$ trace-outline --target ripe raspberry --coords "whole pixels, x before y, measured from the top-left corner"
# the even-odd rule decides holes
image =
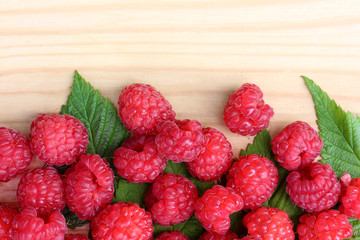
[[[0,239],[3,240],[12,240],[13,234],[13,230],[12,223],[15,215],[19,213],[18,212],[16,209],[8,207],[2,206],[0,204]]]
[[[21,207],[22,208],[31,207],[35,208],[40,215],[46,216],[50,214],[55,211],[62,211],[66,205],[66,201],[64,187],[62,177],[55,168],[49,166],[44,168],[33,169],[24,174],[20,181],[18,185],[17,194],[17,198]]]
[[[74,234],[70,235],[67,235],[65,238],[65,240],[89,240],[89,238],[87,236],[79,234]]]
[[[174,120],[176,115],[169,102],[165,99],[163,95],[150,85],[142,84],[133,84],[126,87],[120,94],[118,103],[119,105],[119,115],[126,128],[133,133],[144,134],[152,134],[157,132],[156,125],[163,121],[170,120]]]
[[[13,236],[13,240],[63,240],[66,232],[67,228],[64,216],[58,211],[55,211],[46,218],[42,218],[38,216],[35,208],[31,207],[26,207],[28,208],[23,209],[19,214],[14,217],[13,224],[14,232]]]
[[[350,184],[345,188],[340,198],[340,202],[342,203],[339,208],[340,212],[351,218],[355,217],[360,220],[360,178],[356,178],[352,180],[351,180]]]
[[[50,165],[55,165],[59,166],[67,164],[72,164],[78,157],[86,152],[88,141],[88,133],[83,123],[74,117],[69,115],[49,114],[39,114],[36,119],[32,123],[30,136],[31,140],[30,145],[33,154],[38,156],[40,160]]]
[[[195,208],[195,215],[202,224],[204,228],[208,231],[212,231],[221,234],[225,234],[229,230],[230,226],[230,219],[229,215],[234,212],[240,211],[243,207],[244,203],[241,197],[235,193],[235,191],[231,188],[226,188],[220,185],[216,185],[210,189],[206,190],[203,196],[196,201]]]
[[[156,239],[157,240],[189,240],[189,238],[181,233],[180,231],[174,231],[172,232],[165,232],[159,235]]]
[[[231,94],[229,100],[226,105],[224,111],[224,120],[226,125],[230,130],[232,132],[237,133],[244,136],[249,135],[255,135],[262,130],[268,127],[271,118],[274,114],[273,109],[269,105],[265,104],[263,98],[263,94],[261,90],[257,85],[253,84],[246,83],[239,88],[236,92]]]
[[[125,203],[120,202],[110,205],[99,213],[91,222],[92,235],[95,240],[111,239],[114,240],[148,240],[152,235],[153,231],[153,227],[151,218],[150,213],[146,212],[144,209],[140,208],[138,204],[130,203]]]
[[[25,136],[21,133],[14,130],[3,127],[0,127],[0,182],[6,182],[22,173],[26,171],[26,169],[30,164],[32,159],[32,155],[30,149],[29,142]]]
[[[192,161],[204,150],[203,145],[204,141],[204,137],[202,131],[202,126],[198,121],[194,120],[190,120],[186,119],[181,121],[180,120],[170,121],[163,122],[159,124],[157,128],[159,132],[155,140],[159,153],[165,157],[174,161],[175,162],[188,162]]]
[[[290,172],[286,179],[287,183],[286,190],[290,197],[293,203],[297,205],[302,208],[308,212],[319,212],[330,209],[332,207],[337,203],[341,190],[341,184],[338,182],[337,177],[332,169],[329,165],[325,165],[318,162],[316,162],[309,165],[310,166],[301,170]]]
[[[248,230],[249,235],[257,237],[263,240],[269,240],[278,239],[287,240],[291,240],[295,239],[295,235],[293,229],[293,224],[288,215],[285,211],[282,211],[277,208],[261,207],[249,213],[244,217],[243,222],[244,225]]]
[[[311,164],[320,153],[323,146],[323,143],[317,132],[308,124],[304,122],[298,121],[287,126],[279,133],[274,137],[271,143],[273,152],[275,156],[275,159],[279,162],[282,167],[290,171],[294,170],[301,169]]]
[[[240,157],[238,161],[234,162],[227,176],[228,181],[226,186],[234,189],[236,193],[240,195],[244,201],[244,209],[255,209],[261,206],[272,194],[279,181],[278,170],[272,162],[266,158],[258,155],[248,155]]]
[[[299,240],[325,240],[329,239],[336,240],[346,239],[351,237],[353,233],[353,229],[346,216],[342,214],[336,210],[328,210],[330,211],[323,212],[319,214],[306,214],[300,217],[300,223],[297,228]]]
[[[80,160],[72,165],[66,172],[64,181],[67,204],[70,210],[76,213],[79,218],[83,220],[90,220],[100,211],[106,207],[112,202],[114,190],[113,184],[114,178],[113,172],[109,166],[109,163],[97,155],[91,154],[81,155]]]
[[[124,142],[121,147],[117,149],[114,153],[114,158],[113,162],[120,176],[124,178],[130,182],[139,183],[152,182],[165,168],[167,160],[161,157],[158,153],[157,148],[155,142],[155,136],[138,135],[134,135]]]
[[[239,239],[235,233],[229,230],[224,234],[220,234],[213,232],[206,232],[201,236],[199,240],[239,240]]]
[[[241,240],[261,240],[263,239],[253,236],[246,236],[240,239]]]
[[[227,140],[224,134],[217,130],[213,128],[208,127],[203,129],[202,131],[205,140],[204,145],[205,150],[198,156],[192,161],[187,163],[188,168],[191,175],[198,178],[202,181],[214,181],[219,180],[221,176],[227,172],[230,167],[233,160],[233,155],[231,145]]]
[[[166,173],[158,176],[149,188],[145,196],[145,206],[150,211],[153,221],[157,224],[164,226],[169,226],[186,221],[194,212],[194,206],[198,196],[198,192],[196,186],[188,179],[180,175],[176,175],[172,173]]]

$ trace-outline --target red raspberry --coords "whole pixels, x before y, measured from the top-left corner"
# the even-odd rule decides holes
[[[319,214],[306,214],[300,217],[300,223],[297,228],[299,240],[328,240],[326,239],[337,240],[346,239],[351,237],[353,233],[353,228],[349,222],[346,216],[342,214],[336,210],[328,210],[330,211],[323,212]]]
[[[133,84],[126,87],[120,94],[118,103],[119,105],[119,115],[126,128],[133,133],[144,134],[152,134],[157,132],[156,127],[157,124],[163,121],[170,120],[174,120],[176,115],[169,102],[165,99],[163,95],[150,85],[142,84]]]
[[[180,231],[174,231],[172,232],[165,232],[159,235],[156,239],[157,240],[189,240],[189,238],[181,233]]]
[[[153,227],[151,218],[150,213],[146,212],[144,209],[140,208],[138,204],[130,203],[125,203],[120,202],[110,205],[99,213],[91,222],[92,235],[95,240],[111,239],[114,240],[148,240],[152,235],[153,231]]]
[[[64,181],[67,204],[70,210],[76,213],[79,218],[83,220],[90,220],[100,211],[109,205],[112,201],[114,192],[114,188],[113,184],[114,178],[113,172],[109,166],[109,163],[97,155],[91,154],[85,154],[87,155],[82,155],[79,161],[71,166],[66,172]]]
[[[258,155],[248,155],[240,157],[238,161],[234,162],[227,176],[228,181],[226,186],[234,189],[236,193],[240,195],[244,201],[244,209],[255,209],[261,206],[272,194],[279,181],[278,170],[272,162],[266,158]]]
[[[165,173],[157,177],[149,188],[145,196],[145,206],[150,211],[153,221],[157,224],[164,226],[169,226],[186,221],[194,212],[194,206],[198,196],[198,192],[196,186],[188,179],[180,175],[176,175],[172,173]]]
[[[89,240],[89,238],[87,236],[79,234],[74,234],[70,235],[67,235],[65,238],[65,240]]]
[[[332,169],[329,165],[325,165],[318,162],[316,162],[309,165],[310,166],[301,170],[290,172],[286,179],[287,183],[286,190],[290,197],[293,203],[297,205],[302,208],[308,212],[319,212],[330,209],[332,207],[337,203],[341,190],[341,184],[338,182],[337,177]]]
[[[235,233],[229,230],[224,234],[220,234],[213,232],[206,232],[201,236],[199,240],[239,240],[239,239]]]
[[[246,236],[240,239],[241,240],[261,240],[263,239],[253,236]]]
[[[31,207],[35,208],[40,215],[46,216],[50,214],[55,211],[62,211],[66,205],[66,201],[64,187],[62,177],[55,168],[49,166],[44,168],[33,169],[24,174],[20,181],[18,185],[17,194],[17,198],[21,207],[22,208]]]
[[[176,162],[189,162],[194,160],[201,152],[203,149],[204,137],[202,133],[202,126],[198,121],[194,120],[190,120],[186,119],[181,121],[180,120],[170,121],[163,122],[159,124],[157,128],[159,132],[156,137],[155,141],[157,145],[159,153],[168,159],[170,159]]]
[[[263,240],[271,240],[276,239],[287,240],[291,240],[295,239],[295,235],[293,229],[293,224],[288,215],[285,211],[282,211],[277,208],[261,207],[247,214],[243,219],[243,224],[248,230],[249,235],[257,237]]]
[[[241,197],[235,193],[235,191],[231,188],[226,188],[220,185],[216,185],[210,189],[206,190],[203,196],[196,201],[195,208],[195,215],[202,224],[204,228],[208,231],[212,231],[221,234],[225,234],[229,230],[230,226],[230,219],[229,215],[234,212],[240,211],[243,207],[244,203]]]
[[[257,85],[253,84],[246,83],[239,88],[236,92],[231,94],[229,100],[226,105],[224,111],[224,120],[226,125],[230,130],[232,132],[237,133],[244,136],[249,135],[255,135],[262,130],[268,127],[271,118],[274,114],[273,109],[269,105],[265,104],[263,98],[263,94],[261,90]]]
[[[124,142],[121,147],[117,149],[114,153],[114,158],[113,162],[120,176],[124,178],[130,182],[139,183],[152,182],[165,168],[167,160],[161,157],[158,153],[157,148],[155,142],[155,136],[138,135],[134,135]]]
[[[30,164],[32,159],[32,155],[30,149],[29,142],[25,136],[21,133],[14,130],[3,127],[0,127],[0,182],[6,182],[22,173],[26,171],[26,169]]]
[[[72,164],[78,157],[86,152],[88,141],[88,133],[83,123],[74,117],[69,115],[49,114],[39,114],[36,119],[32,123],[30,136],[31,140],[30,145],[32,151],[34,155],[37,155],[40,160],[50,165],[55,165],[59,166],[67,164]]]
[[[231,145],[227,140],[224,134],[217,130],[213,128],[208,127],[203,129],[202,131],[205,140],[204,145],[205,150],[198,156],[192,161],[187,163],[188,168],[191,175],[198,178],[202,181],[214,181],[219,180],[221,176],[227,172],[230,167],[233,160],[233,155]]]
[[[31,207],[26,207],[28,208],[23,209],[19,214],[14,217],[13,224],[14,232],[13,236],[13,240],[63,240],[66,232],[67,228],[64,216],[58,211],[55,211],[49,215],[46,219],[44,219],[38,216],[35,208]]]
[[[360,178],[354,178],[356,179],[351,180],[350,184],[346,187],[340,198],[340,202],[342,203],[339,208],[340,212],[345,214],[346,216],[351,218],[355,217],[360,220]]]
[[[275,159],[279,162],[282,167],[290,171],[294,170],[301,169],[311,164],[320,153],[323,146],[323,142],[316,131],[308,124],[304,122],[298,121],[287,126],[279,133],[274,137],[271,143],[273,152],[275,156]]]
[[[15,215],[19,213],[18,212],[16,209],[8,207],[2,206],[0,204],[0,239],[3,240],[12,240],[13,234],[13,230],[12,223]]]

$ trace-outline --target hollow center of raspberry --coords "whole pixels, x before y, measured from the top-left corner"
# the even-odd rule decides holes
[[[301,179],[302,181],[309,180],[313,180],[313,179],[308,168],[306,168],[300,171]]]

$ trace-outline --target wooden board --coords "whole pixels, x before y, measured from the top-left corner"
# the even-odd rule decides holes
[[[266,102],[273,106],[275,113],[268,131],[273,135],[287,124],[297,120],[305,121],[316,127],[315,116],[312,99],[300,76],[304,75],[313,79],[343,107],[356,114],[360,114],[360,1],[324,0],[295,0],[209,1],[195,0],[175,1],[171,0],[157,1],[136,0],[128,1],[108,0],[100,1],[90,0],[68,1],[43,0],[33,1],[6,1],[0,1],[0,124],[28,134],[30,123],[38,113],[57,113],[69,94],[75,68],[106,97],[116,104],[119,93],[126,85],[137,82],[150,83],[163,93],[173,106],[178,118],[198,119],[205,126],[215,127],[224,132],[232,144],[235,155],[251,141],[252,137],[244,137],[228,132],[222,120],[222,112],[229,94],[247,82],[258,84],[263,90]],[[0,202],[16,203],[15,191],[19,178],[6,183],[0,183]],[[34,162],[31,167],[39,166],[40,162]]]

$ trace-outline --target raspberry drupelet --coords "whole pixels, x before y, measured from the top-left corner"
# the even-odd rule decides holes
[[[230,230],[224,234],[220,234],[213,232],[208,232],[208,231],[203,234],[202,235],[199,240],[239,240],[239,239],[235,233]]]
[[[13,229],[12,225],[14,217],[18,214],[18,210],[17,209],[4,206],[0,205],[0,239],[3,240],[12,240],[13,238]]]
[[[189,238],[181,233],[180,231],[173,231],[171,232],[165,232],[159,235],[156,239],[157,240],[189,240]]]

